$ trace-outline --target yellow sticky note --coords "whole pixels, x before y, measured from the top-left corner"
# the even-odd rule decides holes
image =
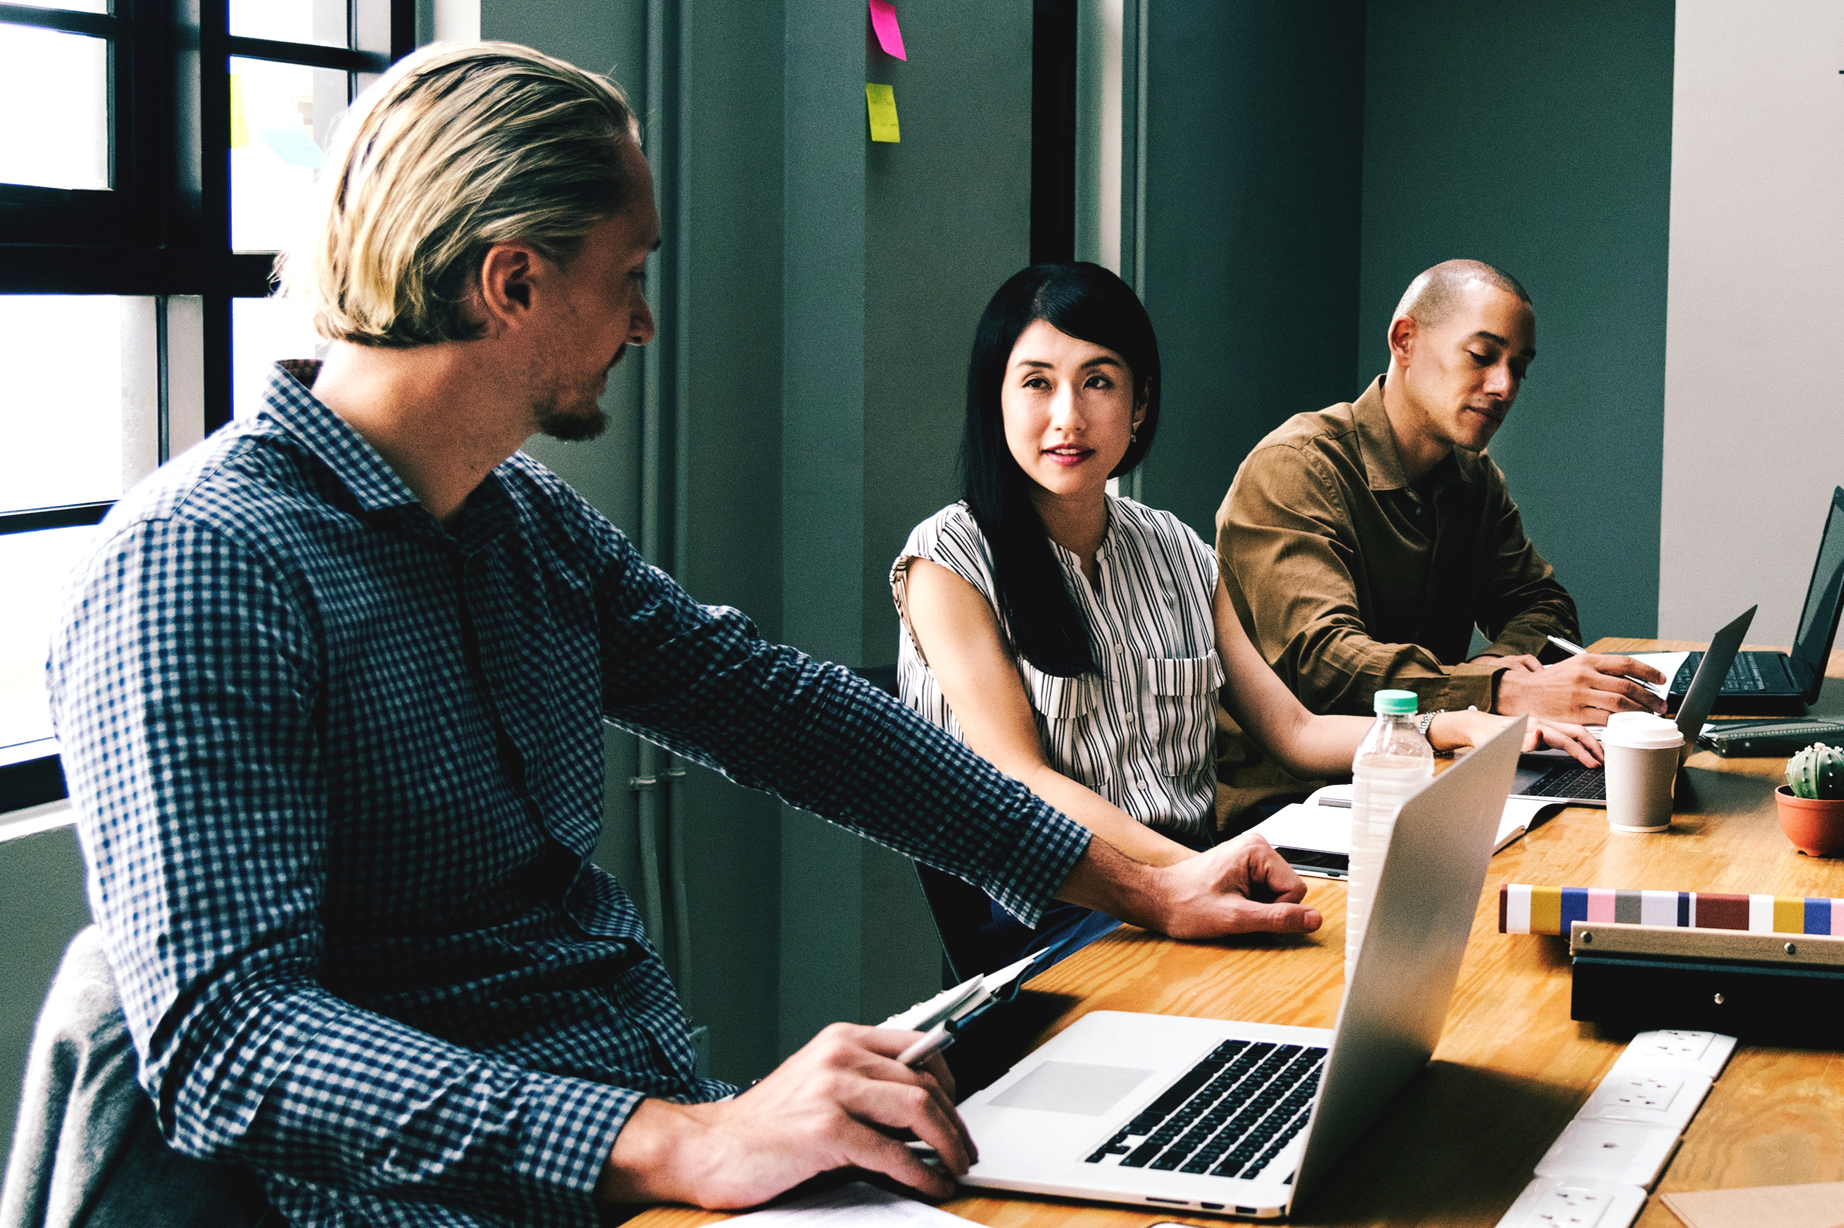
[[[901,141],[893,87],[886,84],[867,83],[865,87],[871,141],[894,143]]]
[[[230,147],[234,149],[247,147],[249,143],[247,125],[242,101],[240,75],[233,72],[230,76]]]

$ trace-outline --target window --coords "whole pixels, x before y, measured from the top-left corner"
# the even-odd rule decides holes
[[[8,592],[0,607],[0,813],[64,797],[43,689],[43,660],[61,588],[107,510],[133,483],[231,418],[277,357],[310,357],[313,335],[296,311],[268,297],[274,252],[296,231],[332,126],[357,91],[414,44],[415,0],[40,0],[0,4],[0,567]]]

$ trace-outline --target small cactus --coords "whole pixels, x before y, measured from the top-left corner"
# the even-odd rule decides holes
[[[1796,796],[1809,799],[1829,799],[1844,798],[1844,751],[1824,744],[1815,743],[1794,755],[1787,763],[1786,776],[1789,787]]]

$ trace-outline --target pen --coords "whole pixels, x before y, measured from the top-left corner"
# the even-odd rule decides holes
[[[940,1052],[953,1043],[954,1037],[943,1020],[930,1029],[903,1051],[896,1059],[903,1065],[913,1068],[918,1066],[930,1055]]]
[[[1587,655],[1586,649],[1564,638],[1551,634],[1546,637],[1550,643],[1563,650],[1573,656]]]

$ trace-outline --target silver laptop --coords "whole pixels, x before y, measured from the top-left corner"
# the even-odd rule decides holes
[[[1685,740],[1679,756],[1680,767],[1695,747],[1758,606],[1750,608],[1716,633],[1704,654],[1676,715],[1676,723]],[[1601,767],[1587,767],[1562,752],[1545,751],[1522,756],[1511,795],[1577,805],[1604,807],[1606,803],[1605,773]]]
[[[1405,803],[1397,820],[1359,957],[1332,1030],[1106,1011],[1087,1014],[960,1107],[982,1157],[963,1180],[969,1185],[1258,1218],[1280,1218],[1320,1180],[1389,1101],[1425,1064],[1439,1038],[1468,938],[1526,723],[1518,719]]]

